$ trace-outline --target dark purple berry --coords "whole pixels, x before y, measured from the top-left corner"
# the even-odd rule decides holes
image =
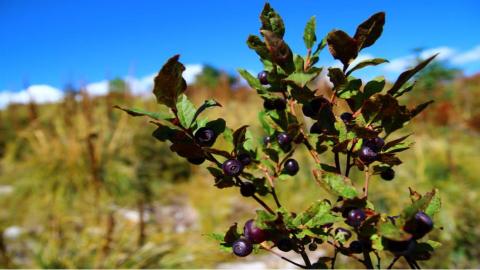
[[[287,145],[291,143],[292,139],[287,133],[284,132],[277,135],[277,140],[280,146]]]
[[[349,211],[347,215],[347,221],[346,223],[354,227],[357,227],[365,220],[366,216],[364,211],[360,209],[353,209]]]
[[[345,112],[341,114],[340,117],[345,124],[351,124],[354,118],[353,119],[353,114],[349,112]]]
[[[422,211],[420,211],[415,214],[415,216],[408,220],[405,224],[403,229],[407,232],[411,234],[412,234],[414,239],[418,239],[421,238],[433,229],[434,225],[433,221],[432,220],[427,214]]]
[[[271,142],[271,137],[267,136],[266,135],[263,139],[264,144],[267,145]]]
[[[393,180],[395,176],[395,171],[390,167],[387,168],[381,172],[381,178],[387,181]]]
[[[237,160],[238,160],[245,166],[249,165],[250,164],[252,160],[249,154],[247,153],[241,153],[237,156]]]
[[[228,159],[230,160],[226,160],[222,165],[223,172],[228,176],[237,176],[242,172],[243,168],[243,166],[241,162],[235,159]]]
[[[363,163],[368,164],[369,164],[373,162],[377,159],[378,155],[377,152],[374,151],[370,148],[366,146],[364,146],[360,149],[359,156],[360,159]]]
[[[205,158],[203,157],[196,157],[192,158],[187,158],[187,161],[191,163],[191,164],[198,165],[202,164],[205,160]]]
[[[364,143],[364,146],[366,146],[370,148],[375,152],[379,153],[385,144],[384,140],[381,138],[379,137],[375,137],[377,138],[369,139]]]
[[[286,173],[292,176],[296,174],[299,170],[299,167],[298,162],[294,159],[289,159],[287,160],[286,160],[284,165],[284,169]]]
[[[253,246],[251,242],[244,238],[240,238],[234,242],[232,246],[233,252],[236,256],[242,257],[246,257],[247,256],[252,252],[253,248]]]
[[[277,241],[276,246],[277,244],[278,249],[284,252],[288,252],[292,250],[293,248],[293,244],[291,240],[292,239],[286,238],[281,238],[281,239]]]
[[[244,229],[244,236],[253,243],[255,244],[259,244],[265,241],[267,235],[265,231],[255,226],[255,223],[253,219],[249,219],[245,224]]]
[[[262,85],[267,85],[269,84],[268,79],[268,72],[266,71],[262,71],[258,73],[257,77]]]
[[[340,227],[335,230],[335,235],[342,234],[344,235],[344,239],[347,240],[352,237],[352,233],[348,230]]]
[[[311,251],[315,251],[317,248],[317,244],[313,243],[311,243],[310,245],[309,243],[308,249]]]
[[[311,243],[312,240],[310,236],[305,236],[305,237],[301,239],[301,243],[304,245],[306,245],[310,243]]]
[[[286,101],[283,99],[279,98],[274,100],[274,105],[275,109],[280,111],[285,110],[287,106],[286,105]]]
[[[352,253],[357,254],[362,253],[363,247],[362,243],[360,241],[356,240],[354,241],[352,241],[349,246],[349,251]]]
[[[253,196],[255,193],[256,188],[254,184],[250,182],[244,182],[240,187],[240,192],[242,196],[247,197]]]
[[[202,146],[206,146],[210,147],[211,146],[215,143],[216,137],[215,131],[213,129],[205,127],[202,127],[196,131],[195,136],[194,136],[197,143]]]
[[[266,110],[273,110],[277,107],[275,107],[275,103],[274,100],[269,99],[265,99],[263,105]]]

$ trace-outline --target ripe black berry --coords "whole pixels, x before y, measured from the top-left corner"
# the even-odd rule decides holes
[[[249,154],[247,153],[241,153],[237,156],[237,160],[238,160],[245,166],[249,165],[251,162],[251,158]]]
[[[222,168],[224,173],[229,176],[237,176],[242,172],[243,168],[243,166],[241,162],[235,159],[228,159],[230,160],[226,160],[222,165]]]
[[[363,146],[360,150],[359,157],[362,162],[366,164],[369,164],[373,162],[377,159],[378,154],[369,147],[367,146]]]
[[[390,167],[387,168],[383,171],[381,173],[381,178],[387,181],[388,181],[392,180],[395,176],[395,171]]]
[[[335,230],[335,235],[339,234],[343,234],[344,235],[344,239],[347,240],[352,236],[352,233],[348,230],[340,227]]]
[[[253,250],[253,246],[251,242],[244,238],[240,238],[234,242],[232,246],[233,252],[236,255],[240,257],[244,257],[249,255],[252,251]]]
[[[213,129],[205,127],[199,128],[196,132],[194,136],[197,143],[202,146],[206,146],[210,147],[211,146],[215,143],[216,137],[215,131]]]
[[[345,124],[351,124],[351,122],[352,122],[354,118],[353,119],[353,114],[349,112],[345,112],[341,114],[340,117]]]
[[[432,220],[427,214],[422,211],[420,211],[415,214],[416,215],[406,222],[403,229],[407,232],[412,234],[414,239],[418,239],[423,237],[425,235],[432,230],[434,225]]]
[[[293,244],[291,240],[292,239],[286,238],[281,238],[281,239],[277,241],[276,246],[277,244],[278,249],[284,252],[288,252],[292,250],[293,248]]]
[[[244,182],[240,187],[240,192],[242,196],[247,197],[253,196],[255,193],[256,188],[254,184],[250,182]]]
[[[319,122],[315,122],[311,127],[310,129],[310,133],[313,134],[322,134],[323,132],[323,130]]]
[[[282,146],[287,145],[291,143],[292,139],[287,133],[284,132],[277,135],[277,140],[280,146]]]
[[[347,221],[346,223],[354,227],[357,227],[365,220],[366,216],[364,211],[360,209],[353,209],[349,211],[347,215]]]
[[[274,100],[269,99],[265,99],[263,105],[266,110],[273,110],[275,109],[275,105]]]
[[[205,160],[205,158],[203,157],[196,157],[194,158],[187,158],[187,161],[195,165],[199,165],[203,163]]]
[[[308,249],[311,251],[315,251],[317,248],[317,244],[313,243],[311,243],[310,245],[309,243]]]
[[[281,98],[279,98],[274,100],[274,105],[275,109],[281,111],[286,109],[286,101],[283,99]]]
[[[267,85],[269,84],[268,79],[268,72],[266,71],[262,71],[258,73],[257,77],[262,85]]]
[[[294,159],[289,159],[287,160],[286,160],[284,165],[284,169],[286,173],[292,176],[296,174],[299,170],[299,167],[298,162]]]
[[[244,230],[244,236],[253,243],[257,244],[261,243],[265,241],[267,236],[266,232],[259,228],[255,226],[254,220],[250,219],[245,223]]]
[[[370,139],[365,142],[364,145],[365,146],[369,147],[371,149],[375,152],[379,153],[385,144],[384,140],[381,138],[379,137],[375,137],[377,138]]]
[[[349,252],[357,254],[362,253],[363,246],[361,242],[357,240],[353,241],[352,241],[349,246]]]

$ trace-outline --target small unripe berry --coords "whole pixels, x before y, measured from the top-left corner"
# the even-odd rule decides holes
[[[242,257],[246,257],[247,256],[252,252],[253,248],[253,246],[251,242],[244,238],[240,238],[234,242],[232,246],[233,252],[236,256]]]
[[[311,243],[310,245],[309,243],[308,249],[311,251],[315,251],[317,248],[317,244],[313,243]]]
[[[292,176],[295,175],[299,171],[299,167],[298,162],[294,159],[289,159],[285,161],[284,167],[284,171],[288,174]]]
[[[201,127],[203,128],[198,129],[195,134],[195,136],[194,134],[195,140],[199,145],[204,146],[210,147],[211,146],[215,143],[216,137],[215,131],[213,129],[205,127]]]
[[[347,215],[347,221],[346,223],[354,227],[357,227],[365,220],[366,216],[364,211],[360,209],[353,209],[349,211]]]
[[[284,252],[288,252],[292,250],[293,248],[293,244],[291,240],[292,239],[286,238],[281,238],[281,239],[277,241],[276,246],[277,244],[278,249]]]
[[[205,160],[205,158],[203,157],[197,157],[193,158],[187,158],[187,161],[191,163],[191,164],[198,165],[202,164]]]
[[[240,187],[240,192],[242,196],[247,197],[253,196],[255,193],[256,188],[254,184],[249,182],[244,182]]]
[[[223,172],[228,176],[239,176],[243,169],[243,166],[241,162],[235,159],[228,159],[230,160],[226,160],[222,165]]]
[[[253,243],[255,244],[259,244],[265,241],[267,235],[265,231],[255,226],[255,223],[253,219],[249,219],[245,224],[244,229],[244,236]]]
[[[287,133],[283,132],[277,135],[277,140],[280,146],[282,146],[287,145],[291,143],[292,139]]]
[[[360,149],[359,156],[360,160],[364,163],[368,165],[376,160],[378,156],[378,154],[370,148],[366,146],[364,146]]]
[[[407,232],[411,234],[412,234],[414,239],[418,239],[421,238],[433,229],[434,225],[433,221],[432,220],[427,214],[422,211],[420,211],[415,214],[415,216],[408,220],[405,224],[403,229]]]
[[[267,85],[269,84],[268,79],[268,72],[266,71],[262,71],[258,73],[257,77],[262,85]]]
[[[395,171],[390,167],[387,168],[383,171],[382,171],[380,175],[381,175],[381,178],[387,181],[393,180],[395,176]]]

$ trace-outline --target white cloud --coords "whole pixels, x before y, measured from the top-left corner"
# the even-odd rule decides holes
[[[452,63],[460,65],[463,64],[480,61],[480,44],[472,49],[463,53],[458,54],[456,55],[451,59]]]
[[[109,82],[106,80],[102,80],[102,81],[91,83],[86,85],[85,88],[88,94],[95,96],[104,95],[108,93],[109,86]]]
[[[436,58],[436,60],[446,60],[452,58],[455,54],[456,56],[456,51],[453,49],[445,46],[441,46],[443,47],[439,47],[425,50],[420,54],[420,58],[425,59],[433,55],[438,53],[438,55]]]
[[[397,73],[404,71],[407,68],[413,63],[414,57],[412,56],[405,56],[403,57],[397,58],[392,60],[388,63],[384,64],[383,69],[388,72]]]
[[[62,91],[58,89],[48,85],[32,85],[26,89],[16,92],[8,91],[4,91],[0,92],[0,108],[4,108],[10,103],[22,103],[24,104],[33,101],[37,103],[45,103],[56,102],[62,99],[63,95]]]

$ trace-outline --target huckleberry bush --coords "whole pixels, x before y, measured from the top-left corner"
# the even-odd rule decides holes
[[[246,125],[233,130],[227,127],[225,120],[221,118],[209,121],[200,117],[205,110],[221,105],[214,100],[207,100],[197,109],[184,94],[187,86],[182,74],[185,68],[177,55],[169,59],[155,78],[153,91],[158,103],[167,106],[171,113],[167,115],[135,109],[119,108],[134,116],[148,116],[157,127],[152,136],[163,142],[169,142],[171,151],[195,164],[207,163],[217,188],[238,188],[240,194],[257,202],[262,208],[240,229],[235,222],[224,234],[211,234],[219,242],[221,248],[242,257],[262,249],[271,252],[301,268],[334,268],[337,255],[348,256],[360,262],[367,268],[382,267],[381,258],[388,258],[389,269],[402,257],[411,268],[419,268],[418,261],[428,260],[439,243],[423,238],[435,227],[432,219],[440,207],[440,198],[436,189],[422,195],[409,188],[411,203],[400,213],[380,213],[368,198],[370,179],[373,175],[391,182],[395,176],[394,167],[403,163],[396,154],[409,149],[408,136],[392,139],[394,132],[400,130],[413,118],[426,108],[432,100],[410,109],[400,104],[399,97],[411,91],[414,85],[410,79],[436,56],[429,58],[403,73],[390,86],[382,76],[366,82],[353,76],[354,71],[389,61],[379,58],[365,60],[352,65],[361,50],[374,44],[382,33],[385,20],[385,13],[376,13],[358,26],[353,37],[341,30],[331,31],[324,39],[317,41],[315,16],[306,25],[303,37],[307,51],[306,56],[294,54],[283,38],[285,30],[283,20],[267,3],[260,15],[261,24],[260,36],[250,35],[246,44],[260,56],[264,69],[256,77],[243,69],[239,69],[240,74],[264,101],[264,110],[259,112],[259,119],[266,135],[261,146],[255,149],[253,136]],[[294,177],[303,166],[291,157],[299,147],[305,147],[315,162],[312,179],[338,199],[332,202],[326,199],[315,201],[304,212],[292,213],[277,197],[275,187],[281,184],[280,180]],[[319,95],[310,85],[320,74],[324,69],[333,86],[331,94]],[[341,67],[320,68],[316,66],[320,53],[326,46],[333,57],[341,62]],[[317,249],[318,245],[330,245],[334,251],[332,257],[311,258],[307,252]],[[301,255],[303,262],[295,262],[282,256],[274,250],[275,247],[284,252],[292,251]],[[230,149],[219,149],[214,146],[220,134],[230,145]],[[352,180],[348,176],[352,170],[364,171],[365,178]],[[339,104],[346,104],[350,110],[339,112]],[[269,205],[263,199],[270,195],[275,205]],[[314,122],[310,127],[306,124],[308,117]],[[323,160],[334,160],[331,164]]]

